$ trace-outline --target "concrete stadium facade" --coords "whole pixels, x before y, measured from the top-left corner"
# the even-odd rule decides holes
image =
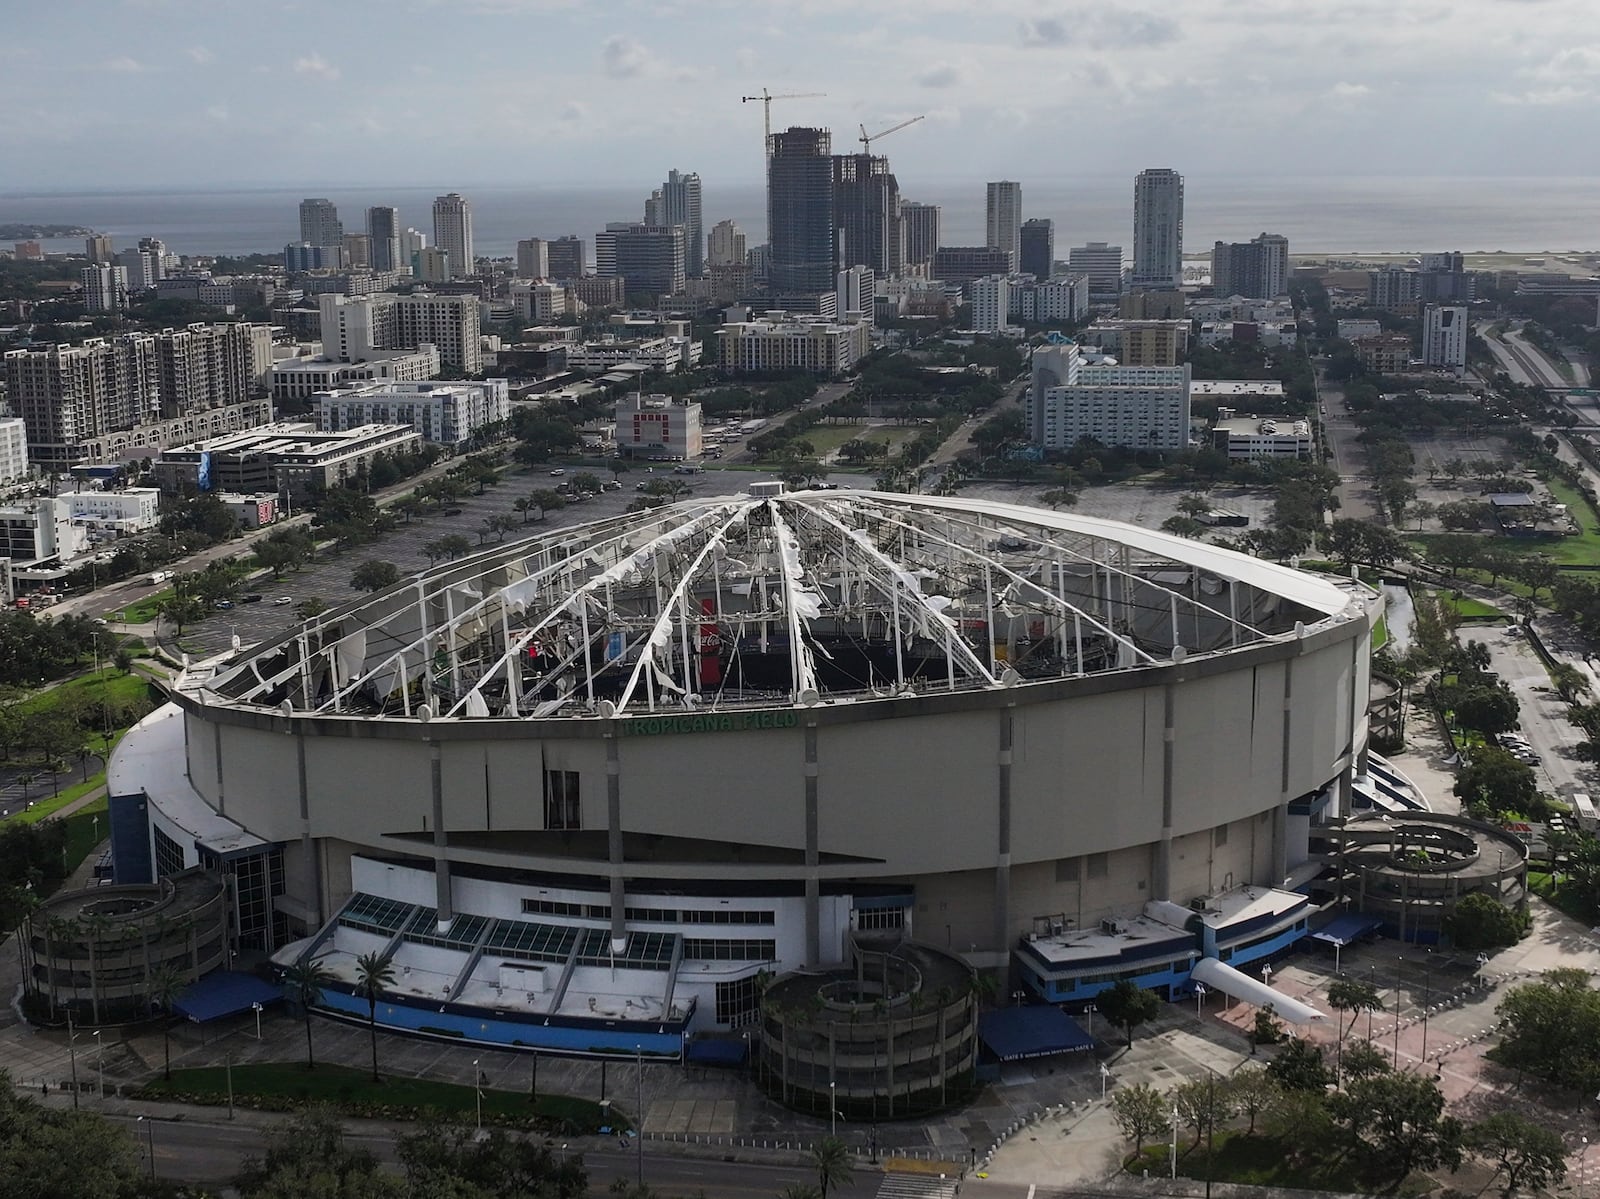
[[[165,706],[123,740],[110,774],[117,880],[135,882],[196,864],[234,873],[240,945],[286,962],[313,955],[350,982],[358,953],[388,952],[404,971],[379,1019],[415,1031],[572,1052],[633,1052],[648,1028],[651,1053],[671,1054],[688,1034],[755,1025],[761,978],[848,960],[853,937],[917,939],[982,969],[1011,969],[1043,997],[1051,947],[1130,976],[1093,937],[1160,904],[1172,909],[1246,888],[1277,888],[1305,861],[1310,823],[1349,810],[1350,778],[1365,750],[1370,630],[1379,600],[1367,589],[1131,526],[1003,504],[870,493],[799,492],[698,500],[499,546],[318,618],[282,640],[188,669]],[[1275,951],[1304,929],[1304,911],[1240,903],[1240,919],[1272,923],[1258,942]]]

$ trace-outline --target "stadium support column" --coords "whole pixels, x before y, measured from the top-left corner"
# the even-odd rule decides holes
[[[302,852],[311,884],[316,923],[319,928],[325,920],[324,885],[321,859],[312,833],[309,815],[309,793],[305,741],[303,735],[296,735],[297,773]]]
[[[1271,885],[1280,886],[1287,872],[1287,818],[1288,806],[1293,798],[1290,793],[1291,763],[1293,740],[1292,718],[1293,714],[1293,682],[1294,658],[1285,660],[1284,675],[1280,800],[1272,811],[1272,870]]]
[[[814,967],[821,965],[820,890],[818,872],[819,863],[817,725],[810,719],[804,728],[805,844],[805,910],[806,966]]]
[[[1151,894],[1154,900],[1167,900],[1171,898],[1171,862],[1173,831],[1173,811],[1175,736],[1175,684],[1170,683],[1163,689],[1162,804],[1162,819]]]
[[[454,920],[450,869],[447,853],[447,839],[444,827],[444,812],[441,746],[437,740],[429,740],[433,837],[435,851],[436,899],[437,924],[441,929]]]
[[[614,733],[606,736],[606,768],[608,855],[610,908],[610,933],[613,945],[626,940],[625,881],[623,873],[624,857],[620,784],[620,756],[618,740]]]
[[[1011,872],[1011,783],[1014,737],[1014,708],[1009,705],[999,711],[997,767],[997,848],[994,903],[994,940],[996,951],[1005,954],[1009,943]]]

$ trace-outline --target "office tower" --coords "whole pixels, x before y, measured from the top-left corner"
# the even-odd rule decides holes
[[[940,206],[902,200],[901,209],[901,222],[904,238],[903,264],[906,268],[930,265],[940,244]]]
[[[365,234],[345,234],[342,243],[344,266],[352,268],[371,268],[372,244],[370,237]]]
[[[673,168],[659,191],[660,203],[659,219],[651,221],[648,217],[646,223],[666,226],[681,225],[685,231],[685,268],[687,276],[698,277],[704,274],[705,235],[703,227],[701,178],[697,173],[682,174]]]
[[[1134,192],[1134,237],[1132,283],[1133,288],[1162,290],[1182,287],[1183,202],[1184,198],[1183,178],[1176,171],[1164,169],[1147,169],[1136,176]]]
[[[457,193],[451,193],[436,198],[433,205],[434,245],[448,254],[450,269],[455,277],[464,277],[473,274],[475,267],[471,210],[469,202]]]
[[[516,248],[517,278],[535,280],[544,279],[550,276],[548,243],[542,239],[531,238],[518,240]]]
[[[996,274],[1010,274],[1014,260],[1010,251],[999,247],[979,246],[941,246],[933,256],[932,277],[944,282],[965,284],[979,278]]]
[[[90,262],[96,265],[103,265],[110,264],[113,260],[113,254],[112,241],[109,235],[101,234],[91,234],[85,240],[85,253]]]
[[[402,271],[413,271],[416,257],[421,250],[427,247],[429,237],[426,233],[407,226],[398,236],[398,256],[395,269]]]
[[[128,282],[126,268],[114,264],[83,267],[80,273],[84,295],[84,305],[89,312],[124,312],[128,303]]]
[[[795,127],[772,135],[769,147],[769,289],[786,294],[813,294],[834,290],[836,255],[836,234],[831,137],[826,129]]]
[[[455,269],[449,252],[436,246],[420,248],[413,257],[412,266],[412,274],[422,282],[433,283],[448,282],[454,274],[460,274]]]
[[[1035,218],[1026,221],[1021,228],[1019,270],[1023,273],[1032,275],[1039,281],[1047,281],[1053,273],[1054,242],[1053,237],[1053,221],[1045,218]]]
[[[1091,298],[1098,300],[1118,297],[1122,288],[1122,271],[1123,249],[1120,245],[1112,245],[1102,242],[1090,242],[1085,245],[1070,248],[1068,258],[1068,271],[1073,274],[1082,274],[1088,277]]]
[[[735,267],[745,265],[746,251],[746,236],[737,224],[731,220],[718,221],[709,233],[707,258],[709,267]]]
[[[297,244],[291,243],[284,248],[284,266],[286,271],[293,273],[320,270],[339,270],[346,264],[343,246],[315,246],[304,243]]]
[[[1281,235],[1264,233],[1246,243],[1215,242],[1212,254],[1212,287],[1215,296],[1270,299],[1287,293],[1288,273],[1288,241]]]
[[[126,286],[132,291],[138,292],[154,287],[160,275],[160,271],[152,255],[144,251],[130,248],[116,253],[114,257],[114,264],[125,271]]]
[[[868,267],[879,277],[892,277],[900,273],[904,243],[900,223],[900,200],[897,182],[885,157],[865,154],[854,154],[833,157],[834,217],[837,228],[837,261],[841,269],[859,265]]]
[[[338,216],[336,206],[327,198],[308,198],[301,201],[299,208],[300,242],[313,246],[342,246],[343,228]]]
[[[569,280],[583,277],[586,270],[586,244],[581,238],[568,234],[547,243],[548,273],[550,278],[557,280]]]
[[[1422,324],[1422,358],[1425,365],[1451,368],[1459,374],[1465,370],[1467,359],[1468,310],[1464,307],[1451,305],[1429,305],[1424,309]]]
[[[1021,249],[1022,199],[1020,182],[999,181],[986,184],[986,245],[1009,251],[1011,255],[1011,269],[1015,270],[1020,259]]]
[[[623,222],[610,224],[596,236],[597,274],[601,277],[622,277],[629,293],[647,293],[655,295],[676,295],[684,289],[686,250],[685,227],[681,225],[657,226]]]
[[[865,320],[872,321],[874,315],[876,298],[876,277],[871,267],[856,266],[839,270],[836,279],[836,314],[842,319],[849,313],[860,313]]]
[[[393,207],[379,206],[369,208],[366,215],[367,235],[370,240],[370,260],[372,269],[379,271],[390,271],[401,269],[405,261],[401,256],[400,239],[401,228],[397,209]]]
[[[997,333],[1006,329],[1010,298],[1009,281],[1007,275],[998,274],[972,280],[967,286],[967,293],[971,311],[971,329],[976,332],[987,333]]]

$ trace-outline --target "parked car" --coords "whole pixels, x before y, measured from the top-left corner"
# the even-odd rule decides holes
[[[215,607],[218,610],[231,610],[234,606],[234,602],[224,599],[216,602]]]
[[[273,600],[274,605],[281,606],[286,606],[293,603],[292,597],[288,596],[280,596]]]
[[[247,604],[257,603],[262,602],[264,596],[259,593],[249,593],[242,596],[241,602]]]
[[[558,468],[550,469],[549,474],[552,477],[560,477],[566,474],[565,468]]]

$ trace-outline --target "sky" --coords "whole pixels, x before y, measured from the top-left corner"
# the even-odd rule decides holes
[[[773,123],[831,126],[837,151],[849,148],[863,122],[872,133],[918,114],[926,119],[878,143],[902,178],[1028,178],[1126,174],[1155,165],[1214,175],[1600,176],[1593,133],[1600,113],[1600,19],[1591,0],[623,0],[62,0],[13,6],[0,28],[0,191],[150,188],[190,183],[195,187],[617,183],[656,178],[670,165],[720,180],[759,183],[761,105],[739,99],[762,90],[827,94],[773,102]]]

